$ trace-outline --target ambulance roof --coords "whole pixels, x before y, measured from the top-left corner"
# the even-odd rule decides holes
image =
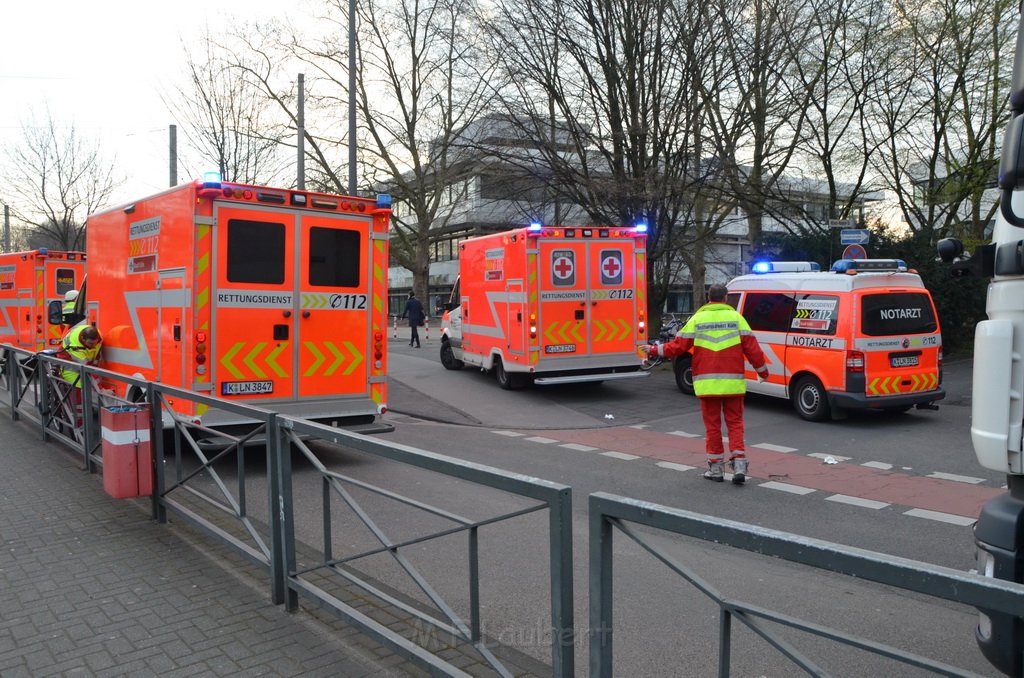
[[[925,288],[919,275],[907,272],[860,272],[854,275],[830,272],[801,272],[790,273],[748,274],[733,279],[727,285],[730,292],[749,291],[806,291],[839,292],[865,289],[892,288]]]

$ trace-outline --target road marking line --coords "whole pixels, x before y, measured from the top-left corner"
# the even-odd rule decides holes
[[[941,472],[933,472],[926,477],[972,484],[979,484],[985,482],[986,479],[954,474],[950,474]]]
[[[695,434],[686,432],[684,431],[678,430],[674,431],[668,432],[669,435],[673,435],[688,438],[695,438],[702,436],[699,434]]]
[[[873,468],[883,470],[891,470],[894,465],[882,462],[871,461],[860,464],[865,467]]]
[[[560,441],[553,439],[547,438],[545,437],[536,436],[532,437],[526,438],[526,440],[539,443],[546,444],[556,443]]]
[[[923,509],[912,509],[905,512],[904,515],[917,517],[963,526],[969,526],[974,524],[978,519]]]
[[[611,457],[617,459],[630,461],[635,460],[641,458],[638,456],[619,452],[611,451],[601,452],[601,455]]]
[[[756,447],[768,450],[777,452],[786,453],[797,451],[797,448],[794,448],[783,446],[767,443],[760,443],[752,445],[752,447]]]
[[[834,461],[841,462],[849,461],[852,457],[847,457],[835,455],[824,453],[811,453],[806,456],[818,458],[824,460],[831,457]]]
[[[825,498],[826,500],[846,504],[873,509],[880,509],[889,506],[890,504],[883,502],[839,494],[837,494]]]
[[[629,428],[641,429],[645,429],[650,425],[646,424],[636,424],[634,425],[630,425]]]
[[[526,434],[520,432],[514,431],[504,431],[506,430],[499,431],[490,431],[493,433],[499,435],[511,437],[518,437],[526,435]]]
[[[562,447],[574,450],[587,452],[592,451],[599,449],[594,447],[573,443],[566,443],[559,445]]]
[[[660,467],[672,470],[679,471],[688,471],[695,470],[696,467],[687,465],[670,462],[657,462],[656,465]]]
[[[769,481],[764,483],[759,484],[758,487],[764,487],[798,495],[805,495],[815,492],[814,489],[773,481]]]

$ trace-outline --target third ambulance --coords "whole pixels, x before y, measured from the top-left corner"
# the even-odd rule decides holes
[[[761,384],[749,366],[746,372],[748,391],[791,400],[798,415],[813,422],[842,417],[845,410],[870,408],[899,413],[915,406],[921,409],[938,409],[934,403],[946,396],[941,384],[942,344],[939,323],[933,300],[920,277],[901,260],[839,260],[827,273],[811,262],[758,262],[752,267],[753,273],[735,278],[729,284],[728,303],[740,310],[753,330],[767,358],[770,377]],[[677,358],[674,365],[677,384],[681,391],[693,394],[689,353]]]

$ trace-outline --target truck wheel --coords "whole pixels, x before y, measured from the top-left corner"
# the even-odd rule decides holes
[[[673,362],[673,368],[677,387],[683,393],[691,396],[695,395],[692,370],[692,356],[688,353],[676,358]]]
[[[803,419],[818,422],[825,421],[829,416],[829,405],[826,393],[821,383],[816,377],[807,375],[797,381],[792,391],[791,396],[794,408]]]
[[[510,373],[506,371],[500,358],[495,358],[494,369],[496,379],[500,387],[505,390],[514,390],[520,388],[523,382],[519,375]]]
[[[464,365],[463,361],[459,360],[455,358],[453,349],[448,341],[443,341],[440,348],[440,359],[443,366],[448,370],[458,370],[462,369]]]

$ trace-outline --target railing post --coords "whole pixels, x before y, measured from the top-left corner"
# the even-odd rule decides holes
[[[50,417],[50,385],[48,375],[51,370],[51,365],[46,357],[38,356],[35,367],[35,378],[39,395],[37,401],[43,440],[48,442],[49,438],[47,431],[48,418]]]
[[[289,585],[289,574],[295,570],[296,564],[291,461],[291,443],[287,433],[290,423],[273,414],[268,437],[275,449],[275,463],[276,475],[269,499],[269,504],[271,512],[272,538],[275,542],[272,546],[272,572],[276,572],[273,603],[278,604],[283,603],[287,611],[294,612],[298,610],[298,594]]]
[[[18,421],[20,417],[18,410],[18,406],[20,402],[20,385],[21,367],[18,358],[18,354],[12,351],[7,351],[7,356],[6,365],[8,372],[8,386],[10,390],[10,400],[12,420]]]
[[[599,503],[595,497],[591,496],[589,502],[589,560],[590,650],[590,677],[595,678],[613,678],[613,633],[612,621],[613,617],[612,576],[613,561],[612,556],[613,532],[611,523],[604,515]]]
[[[719,650],[719,678],[728,678],[730,674],[731,628],[732,615],[731,611],[723,606],[720,606],[720,627]]]
[[[92,458],[93,443],[95,437],[92,419],[93,413],[93,390],[92,376],[84,365],[79,367],[79,382],[81,387],[78,394],[81,398],[82,408],[82,431],[81,442],[85,468],[91,473],[97,473],[96,465]],[[73,424],[76,429],[78,422],[74,420]]]
[[[151,517],[162,525],[167,522],[166,510],[161,500],[164,492],[164,461],[166,452],[163,425],[163,416],[157,391],[153,382],[146,382],[146,401],[150,406],[151,424],[154,437],[154,484],[151,496]],[[172,423],[172,435],[177,435],[176,429]]]
[[[553,638],[552,643],[552,659],[553,675],[564,678],[571,678],[574,674],[574,662],[575,634],[573,614],[573,580],[572,497],[571,488],[566,487],[558,491],[555,500],[551,502],[549,514],[551,606]]]

